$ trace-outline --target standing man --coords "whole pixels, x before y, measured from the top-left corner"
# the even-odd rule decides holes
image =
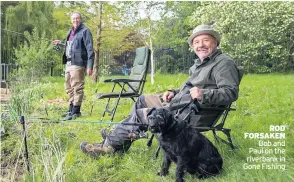
[[[73,12],[71,15],[72,28],[68,32],[66,37],[65,50],[63,56],[63,64],[66,64],[65,73],[65,89],[67,94],[69,98],[69,110],[64,113],[61,117],[65,117],[65,120],[72,120],[81,115],[80,111],[83,99],[84,93],[84,86],[85,72],[87,71],[88,76],[92,75],[93,64],[94,58],[93,44],[93,40],[92,35],[90,31],[81,21],[82,18],[80,12]],[[59,44],[62,42],[59,40],[54,40],[53,44]]]
[[[122,123],[137,123],[148,124],[147,115],[151,108],[174,107],[189,103],[193,100],[197,99],[201,106],[208,107],[222,107],[227,105],[234,101],[238,98],[239,87],[241,76],[237,67],[229,56],[225,55],[218,48],[221,39],[220,34],[208,25],[199,25],[194,29],[192,34],[188,39],[188,43],[193,49],[198,58],[196,59],[194,64],[189,71],[189,77],[180,89],[166,91],[162,96],[156,95],[141,95],[134,105],[128,117]],[[81,143],[81,150],[86,154],[95,158],[106,153],[123,152],[127,151],[136,137],[132,137],[135,135],[139,135],[141,131],[146,131],[147,127],[131,125],[117,124],[109,134],[102,130],[102,137],[105,139],[100,143],[93,144],[86,142]],[[196,126],[210,126],[218,118],[220,111],[213,112],[209,111],[200,111],[198,115],[192,113],[188,119],[190,124]],[[179,115],[179,119],[183,119],[189,111],[189,106]]]

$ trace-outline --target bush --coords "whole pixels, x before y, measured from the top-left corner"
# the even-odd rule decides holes
[[[16,62],[19,66],[19,69],[14,71],[12,75],[11,74],[12,78],[22,81],[32,81],[40,79],[43,75],[48,75],[51,66],[56,64],[56,60],[61,60],[57,56],[55,52],[53,52],[52,46],[50,41],[45,39],[46,34],[44,33],[40,36],[37,30],[38,29],[34,29],[32,36],[27,32],[25,32],[25,37],[27,41],[20,47],[15,49]]]

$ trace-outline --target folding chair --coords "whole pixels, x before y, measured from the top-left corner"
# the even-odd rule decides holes
[[[232,149],[237,149],[237,147],[233,144],[230,133],[231,129],[227,128],[224,128],[224,125],[227,117],[229,113],[229,111],[233,111],[237,110],[235,108],[231,108],[232,103],[231,103],[224,108],[224,112],[218,116],[218,117],[212,125],[213,126],[207,127],[196,127],[201,130],[207,131],[211,130],[213,133],[214,137],[218,142],[221,141],[226,144],[228,144],[231,148]],[[244,72],[244,71],[243,67],[238,67],[239,74],[239,78],[240,82],[241,82]],[[228,140],[225,140],[217,135],[216,132],[216,131],[220,131],[224,133],[226,135],[227,139]],[[222,116],[221,122],[218,125],[218,121],[219,121]]]
[[[231,148],[232,149],[237,149],[237,147],[233,144],[230,133],[231,129],[227,128],[224,128],[224,125],[227,117],[229,113],[229,111],[233,111],[237,110],[235,108],[231,108],[232,103],[227,106],[223,108],[220,109],[223,110],[221,109],[225,110],[220,114],[219,115],[215,121],[211,126],[203,127],[194,127],[198,129],[202,132],[208,131],[212,131],[215,139],[219,142],[220,141],[224,142],[224,143],[229,145]],[[224,139],[220,137],[216,134],[216,131],[220,131],[224,133],[226,135],[227,139],[227,140]],[[202,108],[203,110],[208,109],[214,110],[214,108]],[[221,121],[222,122],[219,122],[220,118],[222,118]]]
[[[129,98],[133,100],[135,103],[135,98],[137,98],[142,94],[146,80],[147,72],[149,66],[150,60],[150,49],[147,47],[136,48],[136,55],[131,72],[129,79],[121,78],[104,80],[105,83],[112,83],[114,84],[111,92],[106,94],[97,94],[97,98],[100,99],[108,99],[105,108],[101,117],[102,121],[104,117],[106,112],[108,112],[111,117],[110,122],[112,122],[118,106],[119,102],[121,98]],[[114,107],[110,109],[109,107],[110,99],[114,99],[112,98],[117,99]],[[121,88],[119,92],[114,92],[115,89],[117,85]]]
[[[228,145],[234,150],[239,148],[233,144],[232,139],[230,133],[231,129],[227,128],[224,128],[224,125],[227,117],[229,113],[229,111],[233,111],[237,110],[235,108],[231,108],[232,103],[231,103],[226,106],[222,108],[201,108],[202,110],[219,111],[224,111],[222,112],[221,112],[211,126],[199,127],[193,127],[199,129],[200,132],[212,131],[213,133],[213,135],[217,142],[221,141],[222,142]],[[242,67],[238,67],[240,81],[241,81],[244,73],[244,71]],[[227,140],[224,139],[217,135],[216,131],[220,131],[222,132],[226,135],[227,139]],[[160,150],[160,146],[159,145],[153,156],[153,160],[155,160],[158,156]],[[152,141],[154,137],[154,134],[152,134],[152,135],[148,142],[147,141],[147,145],[149,148],[152,144]],[[220,122],[220,118],[222,118],[221,120]]]

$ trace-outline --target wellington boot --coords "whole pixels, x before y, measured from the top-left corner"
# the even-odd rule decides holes
[[[76,119],[76,118],[81,116],[80,107],[82,106],[73,106],[72,111],[70,114],[65,117],[65,120],[71,120]]]
[[[73,104],[71,103],[69,106],[69,110],[65,112],[65,113],[60,116],[65,117],[66,117],[71,114],[73,108]]]

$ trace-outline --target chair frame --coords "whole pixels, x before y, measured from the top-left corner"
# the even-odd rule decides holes
[[[98,95],[98,99],[103,99],[108,98],[106,105],[103,112],[100,120],[102,121],[107,111],[111,116],[110,122],[112,122],[116,112],[119,102],[121,98],[131,98],[135,103],[137,98],[142,94],[146,80],[149,64],[151,60],[150,59],[150,49],[148,48],[146,68],[145,67],[145,72],[141,80],[129,79],[118,78],[116,79],[108,79],[104,80],[104,83],[114,83],[114,84],[110,93],[106,94]],[[115,105],[111,110],[109,107],[109,103],[112,98],[117,98]],[[138,89],[136,89],[129,83],[133,83],[135,82],[139,82],[139,84]],[[114,92],[115,89],[117,85],[121,88],[119,92]],[[129,90],[133,91],[131,92],[126,90],[126,86],[128,86]]]
[[[224,125],[227,117],[229,113],[229,111],[236,111],[236,109],[235,108],[231,108],[231,104],[229,104],[228,107],[226,107],[223,113],[219,115],[214,124],[210,127],[194,127],[201,130],[203,130],[212,131],[215,139],[218,143],[220,141],[230,146],[233,150],[238,148],[237,146],[233,144],[232,139],[230,133],[231,129],[227,128],[224,128]],[[216,131],[220,131],[224,133],[226,135],[227,139],[228,140],[225,140],[217,135],[216,132]],[[222,118],[221,123],[217,124],[221,116]]]
[[[101,99],[108,98],[108,100],[105,107],[102,115],[100,120],[103,120],[104,117],[106,112],[111,113],[111,117],[110,121],[112,122],[118,106],[119,102],[121,98],[131,98],[135,103],[136,101],[135,97],[136,98],[140,96],[142,94],[144,85],[146,81],[146,79],[140,80],[122,79],[109,79],[104,81],[105,83],[109,83],[110,82],[114,83],[111,93],[113,93],[114,90],[117,84],[118,85],[121,87],[120,93],[113,94],[107,97],[105,94],[98,98]],[[117,98],[117,100],[114,107],[110,111],[109,108],[109,103],[111,98]],[[139,91],[137,91],[129,84],[132,82],[141,82],[139,87],[140,87]],[[126,85],[130,87],[133,92],[134,93],[127,93],[127,91],[125,88]]]
[[[228,107],[220,108],[201,108],[201,110],[211,110],[209,111],[218,110],[222,110],[224,111],[220,114],[212,125],[213,126],[201,127],[192,127],[203,131],[199,131],[202,132],[212,131],[214,137],[217,142],[221,142],[220,141],[230,146],[232,150],[235,150],[239,148],[237,146],[233,144],[232,139],[230,133],[231,129],[227,128],[224,128],[224,125],[227,117],[229,113],[229,111],[236,111],[236,109],[235,108],[231,108],[232,103],[227,106]],[[158,156],[160,150],[160,146],[158,146],[154,154],[153,155],[152,159],[155,160]],[[217,135],[216,131],[220,131],[222,132],[226,135],[227,139],[227,140],[224,139]],[[152,144],[152,141],[154,137],[154,134],[152,134],[152,135],[148,142],[147,141],[147,145],[149,148]],[[221,122],[219,122],[219,121],[222,116]]]

